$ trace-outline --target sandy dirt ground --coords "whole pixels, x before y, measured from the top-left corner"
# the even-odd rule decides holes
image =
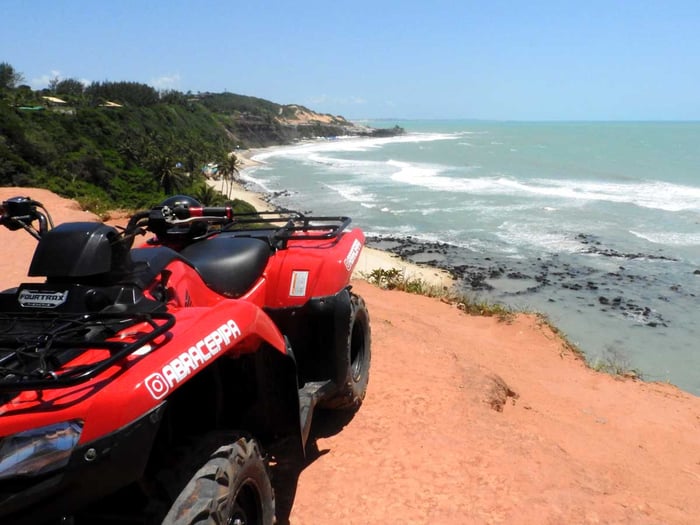
[[[353,289],[365,298],[371,315],[373,364],[366,401],[354,417],[322,414],[315,419],[307,458],[276,478],[278,523],[309,524],[394,524],[417,523],[448,524],[563,524],[596,523],[653,524],[692,524],[700,522],[700,399],[668,385],[616,378],[589,370],[548,327],[533,316],[521,315],[510,321],[470,316],[438,300],[380,289],[356,279]],[[22,232],[12,232],[0,228],[4,256],[0,261],[0,285],[7,287],[23,280],[35,241]],[[89,218],[77,205],[41,190],[1,188],[0,199],[27,194],[47,205],[57,222]]]

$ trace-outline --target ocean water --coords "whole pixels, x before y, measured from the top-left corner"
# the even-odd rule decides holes
[[[377,128],[400,124],[408,133],[392,138],[323,140],[261,151],[254,158],[264,163],[242,174],[255,189],[271,193],[274,204],[317,214],[349,215],[381,247],[397,246],[389,238],[441,244],[413,255],[413,260],[458,270],[463,277],[457,284],[471,295],[545,313],[585,353],[589,362],[637,370],[648,380],[667,381],[700,395],[700,146],[700,122],[603,123],[523,123],[464,121],[369,122]]]

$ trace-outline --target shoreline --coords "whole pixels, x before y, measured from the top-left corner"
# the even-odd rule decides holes
[[[670,382],[695,395],[700,395],[700,383],[688,371],[700,365],[700,355],[683,351],[688,346],[684,338],[691,328],[677,323],[673,314],[682,304],[690,308],[694,297],[692,288],[674,285],[664,288],[663,273],[658,275],[649,270],[650,266],[675,262],[673,258],[648,249],[625,250],[606,239],[582,229],[570,239],[579,247],[571,253],[536,253],[530,257],[512,258],[469,247],[399,235],[368,236],[353,278],[365,279],[376,268],[401,270],[406,278],[418,278],[429,284],[435,284],[480,302],[504,305],[519,312],[541,312],[582,352],[589,367],[602,370],[630,372],[649,382]],[[253,178],[247,178],[244,170],[265,164],[271,150],[288,148],[292,145],[236,151],[243,164],[244,181],[238,187],[250,198],[255,195],[268,206],[284,193],[257,186]],[[652,284],[659,293],[653,296],[643,293]],[[668,352],[645,351],[646,348],[669,348]],[[262,189],[259,194],[247,188]]]
[[[447,270],[431,266],[413,263],[396,254],[377,248],[370,247],[365,244],[352,275],[354,279],[367,280],[367,276],[374,270],[380,269],[385,270],[398,269],[405,279],[419,279],[432,286],[447,289],[452,287],[456,281]],[[268,194],[248,189],[239,179],[227,183],[229,187],[228,195],[224,191],[224,180],[207,179],[207,183],[230,199],[238,199],[248,202],[259,211],[275,211],[276,207],[267,198]],[[273,146],[269,148],[262,148],[239,150],[233,152],[239,160],[241,165],[240,174],[243,175],[246,170],[266,164],[264,162],[255,160],[254,156],[266,150],[285,146]]]

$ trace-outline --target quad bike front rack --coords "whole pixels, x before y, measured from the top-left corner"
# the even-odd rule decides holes
[[[88,381],[124,358],[149,344],[175,325],[175,316],[165,313],[114,314],[48,315],[44,313],[40,316],[32,315],[0,314],[0,393],[60,388],[72,386]],[[62,366],[87,350],[108,350],[108,356],[93,363],[66,368]],[[127,341],[110,339],[127,329],[141,324],[135,338]]]
[[[297,240],[319,240],[337,238],[349,225],[352,219],[342,216],[329,216],[309,217],[297,212],[255,212],[257,213],[236,214],[233,222],[222,230],[240,229],[241,225],[260,225],[261,229],[266,224],[276,228],[275,237],[280,240],[287,240],[293,238]]]

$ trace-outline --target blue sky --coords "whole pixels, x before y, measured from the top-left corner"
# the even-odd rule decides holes
[[[353,118],[470,118],[504,120],[700,120],[700,1],[518,1],[478,0],[328,1],[120,0],[105,2],[90,0],[2,0],[0,7],[0,60],[12,64],[34,88],[45,87],[52,76],[90,81],[123,80],[143,82],[160,89],[221,92],[226,91],[265,98],[280,103],[299,103],[317,111]]]

